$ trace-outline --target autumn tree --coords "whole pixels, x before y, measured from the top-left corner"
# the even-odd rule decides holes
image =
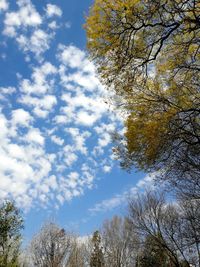
[[[92,238],[93,250],[91,254],[90,263],[90,267],[105,267],[104,260],[103,250],[101,242],[101,237],[99,231],[95,231]]]
[[[3,267],[17,267],[19,266],[18,257],[19,259],[20,249],[21,240],[22,238],[21,231],[23,228],[23,220],[19,210],[18,209],[14,204],[15,203],[8,201],[4,201],[0,206],[0,266]]]
[[[200,2],[195,0],[157,0],[153,1],[147,0],[95,0],[86,22],[86,27],[88,39],[88,48],[91,56],[95,63],[102,82],[109,89],[114,88],[116,95],[116,104],[123,108],[127,113],[125,120],[125,135],[117,137],[118,143],[115,152],[121,160],[122,167],[129,169],[134,165],[141,169],[148,171],[163,170],[159,178],[169,180],[177,187],[182,189],[183,184],[187,184],[186,191],[181,193],[192,194],[195,199],[200,197],[200,186],[199,182],[200,172],[200,90],[199,86],[200,70]]]

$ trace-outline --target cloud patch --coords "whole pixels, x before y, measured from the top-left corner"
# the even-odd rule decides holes
[[[7,10],[9,5],[8,6],[8,2],[5,0],[0,0],[0,12],[3,11]]]
[[[155,175],[154,173],[146,175],[144,178],[143,178],[138,181],[136,185],[127,190],[126,190],[120,194],[117,194],[111,198],[100,201],[102,202],[97,203],[91,208],[89,210],[90,214],[95,214],[101,212],[107,212],[116,208],[124,205],[130,197],[137,196],[137,194],[143,190],[147,189],[149,190],[150,188],[155,189],[154,181]]]
[[[62,11],[57,5],[47,4],[44,14],[40,14],[30,0],[20,0],[16,1],[18,8],[17,10],[8,10],[8,3],[4,0],[0,0],[0,11],[2,10],[6,11],[5,16],[3,23],[4,25],[3,34],[8,37],[14,39],[18,45],[19,49],[24,53],[27,60],[30,61],[30,57],[34,56],[33,57],[40,62],[44,59],[43,53],[50,49],[50,44],[51,40],[55,37],[56,29],[58,28],[57,23],[58,22],[54,19],[62,16]]]
[[[62,11],[58,6],[49,3],[39,12],[30,0],[17,0],[15,5],[9,5],[9,1],[0,0],[0,12],[4,10],[5,15],[1,16],[3,28],[2,40],[11,42],[15,53],[20,57],[20,65],[15,65],[17,82],[7,80],[7,85],[0,83],[0,175],[1,179],[0,188],[0,199],[13,198],[19,206],[27,210],[35,206],[46,207],[53,206],[58,207],[67,201],[71,201],[74,197],[80,197],[96,186],[99,176],[111,172],[113,166],[112,153],[112,142],[110,136],[114,130],[121,127],[119,116],[107,104],[105,100],[110,94],[101,84],[96,76],[94,64],[88,59],[87,53],[72,44],[62,44],[56,41],[56,33],[60,26],[65,28],[69,26],[69,22],[63,22]],[[47,50],[50,54],[47,60]]]
[[[61,17],[62,15],[62,11],[58,6],[51,4],[47,4],[46,9],[46,13],[48,17],[52,17],[56,16]]]
[[[16,11],[10,12],[10,11],[6,13],[4,23],[5,27],[4,30],[4,34],[10,37],[12,37],[16,36],[19,29],[23,29],[29,27],[36,27],[42,23],[42,18],[33,5],[29,0],[25,1],[19,0],[18,2],[17,0],[18,10]],[[4,0],[3,3],[5,2]],[[4,6],[5,8],[5,3]]]
[[[9,10],[9,5],[5,5],[6,1],[0,0],[0,9],[5,10],[3,38],[9,38],[17,47],[16,51],[25,55],[23,65],[29,72],[25,75],[19,71],[17,75],[18,80],[13,87],[10,83],[6,86],[0,84],[0,123],[1,127],[0,136],[0,199],[13,198],[19,206],[27,210],[36,205],[41,207],[58,206],[77,197],[84,195],[87,190],[91,190],[96,184],[100,171],[105,174],[110,172],[113,165],[111,156],[112,148],[110,135],[118,126],[120,122],[105,102],[105,97],[109,94],[100,83],[96,76],[94,66],[89,60],[86,52],[73,45],[61,44],[57,43],[56,55],[51,57],[51,60],[46,60],[45,55],[46,51],[51,48],[50,44],[56,33],[56,19],[61,18],[62,13],[59,7],[49,4],[43,9],[45,14],[40,14],[30,0],[17,0],[17,10]],[[50,30],[49,24],[53,23]]]

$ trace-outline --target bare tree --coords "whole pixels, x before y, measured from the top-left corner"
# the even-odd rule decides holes
[[[33,239],[30,246],[30,250],[34,266],[41,267],[62,267],[67,266],[72,247],[73,247],[74,237],[70,234],[65,232],[65,230],[60,228],[56,224],[52,223],[48,223],[43,226],[41,230]]]
[[[191,263],[195,266],[199,266],[199,228],[196,227],[199,225],[199,214],[194,214],[197,209],[197,205],[192,204],[192,202],[170,204],[166,202],[163,193],[147,192],[143,195],[136,198],[138,199],[132,199],[129,204],[129,221],[133,228],[144,242],[148,236],[163,250],[173,265],[171,266],[182,267],[184,261],[184,266],[190,266]]]
[[[119,267],[129,267],[134,265],[135,264],[136,248],[137,240],[136,235],[134,235],[130,229],[129,225],[126,218],[122,218],[117,216],[115,216],[110,220],[108,220],[104,222],[102,229],[102,239],[104,251],[106,266]]]
[[[200,200],[196,199],[192,199],[188,200],[182,200],[179,202],[181,213],[183,220],[182,224],[183,226],[183,232],[185,240],[186,245],[189,250],[190,258],[192,258],[192,262],[194,266],[200,266]]]
[[[74,241],[70,256],[67,264],[66,267],[89,267],[90,263],[90,259],[92,251],[92,246],[91,239],[88,237],[76,237],[76,239]]]

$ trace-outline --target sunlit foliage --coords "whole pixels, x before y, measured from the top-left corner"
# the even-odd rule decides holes
[[[179,177],[188,176],[188,172],[199,172],[200,154],[200,90],[199,86],[200,70],[200,2],[193,0],[170,0],[166,1],[134,0],[96,0],[90,11],[86,24],[88,40],[88,48],[92,58],[96,64],[101,80],[109,89],[113,87],[118,97],[118,104],[128,112],[125,121],[126,132],[124,136],[118,138],[119,144],[115,151],[119,155],[123,167],[129,169],[134,165],[145,170],[162,170],[165,174],[165,179],[170,174],[177,181],[176,172]],[[119,96],[122,101],[119,103]]]

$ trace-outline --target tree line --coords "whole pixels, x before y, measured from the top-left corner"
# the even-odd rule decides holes
[[[200,267],[200,206],[198,200],[172,199],[167,199],[163,191],[154,190],[141,193],[127,200],[127,208],[125,216],[115,216],[105,221],[91,236],[81,237],[73,232],[67,231],[53,222],[47,222],[42,227],[32,238],[25,249],[20,248],[22,238],[23,220],[20,212],[12,202],[4,202],[0,208],[0,266],[3,267],[185,267]]]

